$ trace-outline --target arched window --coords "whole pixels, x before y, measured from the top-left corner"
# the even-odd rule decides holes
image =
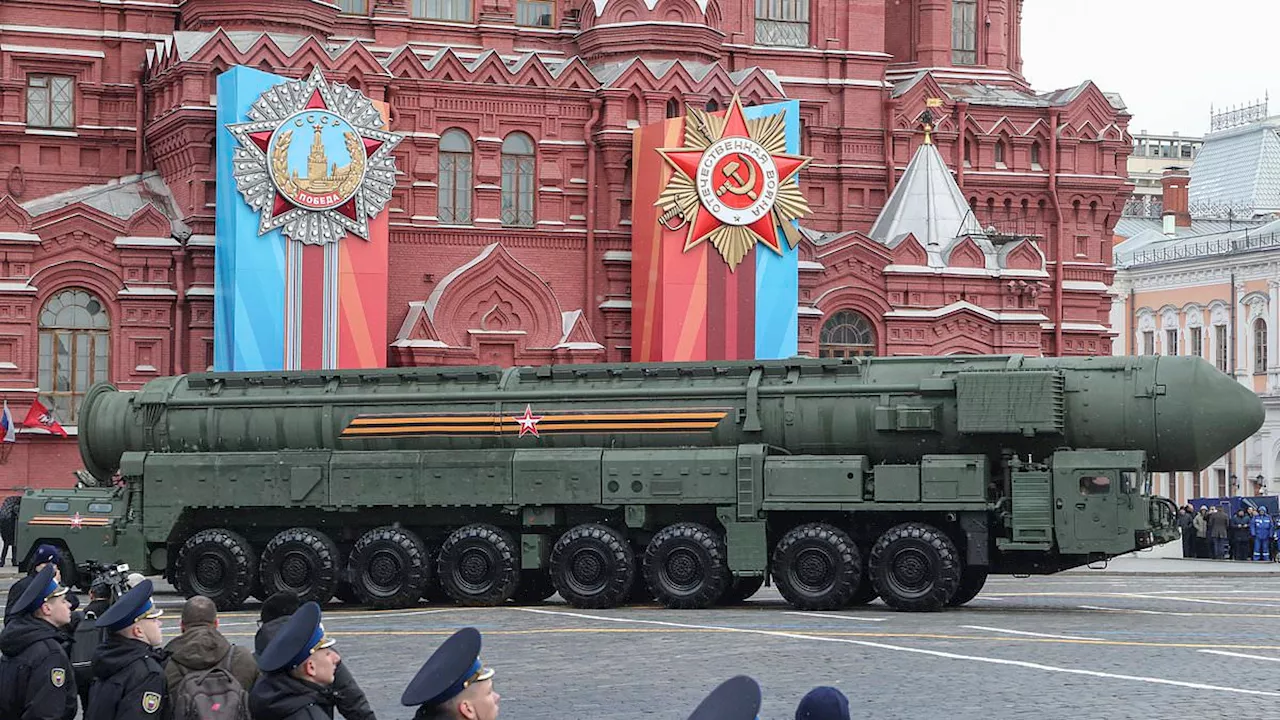
[[[79,403],[92,384],[108,381],[110,320],[103,302],[86,290],[71,289],[56,293],[42,308],[39,318],[39,348],[38,383],[40,391],[52,397],[54,413],[63,424],[74,424],[77,419]]]
[[[1268,365],[1267,348],[1268,350],[1267,335],[1267,329],[1266,320],[1259,318],[1254,321],[1253,327],[1254,335],[1254,374],[1262,374],[1266,373]]]
[[[850,310],[843,310],[836,313],[825,322],[820,333],[819,357],[837,357],[872,356],[876,354],[876,341],[873,327],[868,319],[860,313]]]
[[[470,136],[464,131],[455,128],[447,131],[442,135],[439,145],[439,182],[438,219],[442,224],[470,225],[472,221],[472,205],[473,189],[472,170],[473,148]]]
[[[709,112],[714,112],[719,111],[721,106],[718,100],[713,97],[706,102],[705,106],[705,110]]]
[[[1041,162],[1041,151],[1039,143],[1034,143],[1030,149],[1030,161],[1032,168],[1038,170],[1042,169]]]
[[[963,162],[966,167],[972,166],[972,144],[970,139],[966,138],[963,143]]]
[[[1004,141],[1000,140],[995,144],[994,159],[996,167],[1006,167],[1006,146]]]
[[[666,107],[666,118],[674,118],[679,116],[680,112],[680,105],[677,99],[673,98],[668,100]]]
[[[502,185],[501,190],[502,212],[502,221],[505,226],[530,227],[534,226],[534,147],[532,139],[526,133],[511,133],[503,142],[501,147],[502,161]]]

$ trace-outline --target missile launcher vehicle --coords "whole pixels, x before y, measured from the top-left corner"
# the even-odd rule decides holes
[[[18,544],[29,555],[40,542],[61,546],[69,558],[64,572],[77,582],[76,562],[122,562],[149,574],[162,573],[185,595],[205,594],[225,610],[284,589],[323,603],[334,598],[381,608],[407,607],[426,599],[474,605],[541,602],[557,592],[574,607],[599,608],[654,599],[671,608],[697,608],[740,601],[770,580],[797,609],[831,609],[881,600],[899,611],[933,611],[970,601],[990,574],[1050,574],[1177,539],[1173,502],[1150,494],[1150,472],[1200,471],[1261,428],[1264,408],[1255,394],[1198,357],[1026,358],[1017,355],[898,358],[498,367],[449,367],[186,375],[153,380],[134,393],[99,384],[85,396],[78,441],[90,481],[73,490],[29,491],[20,508]]]

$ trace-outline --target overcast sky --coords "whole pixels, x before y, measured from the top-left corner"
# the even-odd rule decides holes
[[[1120,93],[1132,115],[1129,132],[1200,134],[1207,132],[1210,104],[1216,109],[1253,102],[1270,90],[1270,114],[1280,116],[1280,63],[1276,60],[1280,44],[1280,0],[1025,0],[1023,34],[1024,73],[1037,92],[1073,86],[1089,78],[1105,91]]]

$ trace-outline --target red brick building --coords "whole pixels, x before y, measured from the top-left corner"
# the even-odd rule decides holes
[[[803,125],[802,152],[815,158],[800,178],[814,213],[803,222],[800,348],[808,354],[1107,353],[1112,230],[1127,196],[1125,165],[1131,147],[1123,104],[1091,84],[1037,95],[1021,73],[1020,0],[277,0],[4,0],[0,12],[0,391],[19,421],[38,390],[74,433],[78,397],[97,379],[132,389],[157,376],[206,369],[212,360],[215,76],[236,63],[301,78],[313,67],[392,106],[392,129],[408,136],[396,151],[403,176],[391,207],[391,357],[394,364],[616,361],[629,359],[631,129],[682,112],[683,103],[717,107],[738,91],[746,102],[799,99]],[[0,470],[0,488],[68,483],[79,460],[73,443],[25,431]],[[878,218],[924,138],[920,119],[932,97],[937,153],[921,154],[920,173],[953,174],[965,216],[951,231],[955,202],[935,217],[933,201],[902,192],[895,218]],[[924,226],[945,236],[940,244],[918,236]]]

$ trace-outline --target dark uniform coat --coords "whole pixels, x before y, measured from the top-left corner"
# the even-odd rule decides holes
[[[8,720],[73,720],[78,709],[76,685],[67,651],[69,636],[48,622],[30,615],[22,615],[10,619],[0,633],[0,696],[0,716]]]
[[[163,652],[152,647],[144,642],[113,635],[97,649],[92,666],[95,679],[91,688],[88,705],[84,720],[166,720],[171,717],[172,712],[168,698],[163,666],[166,658]]]
[[[332,716],[333,705],[346,720],[376,720],[376,716],[365,695],[345,663],[339,663],[335,672],[334,684],[326,688],[319,688],[319,692],[326,696],[330,706],[328,717]],[[260,655],[290,617],[284,616],[269,621],[261,626],[255,636],[255,652]]]
[[[249,709],[254,720],[333,720],[333,706],[331,698],[323,687],[296,678],[286,672],[276,672],[262,674],[254,685],[249,698]]]

